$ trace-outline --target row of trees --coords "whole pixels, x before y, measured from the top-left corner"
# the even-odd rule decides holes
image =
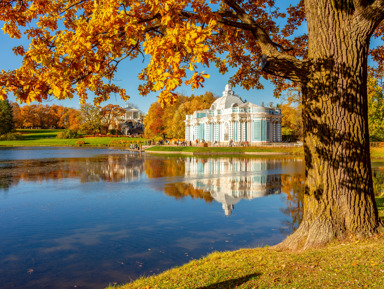
[[[13,117],[15,128],[55,128],[78,129],[80,124],[80,114],[79,110],[58,105],[44,105],[40,104],[36,105],[30,105],[20,106],[16,103],[11,103],[13,113]]]
[[[189,97],[183,95],[179,95],[178,99],[174,104],[162,107],[158,101],[152,104],[144,121],[145,131],[145,137],[149,138],[153,138],[156,136],[160,136],[170,138],[185,138],[185,126],[184,122],[186,115],[191,114],[195,111],[209,108],[216,98],[211,92],[207,92],[203,95],[196,96],[192,95]]]
[[[0,102],[0,135],[11,132],[15,129],[29,129],[33,128],[52,129],[69,129],[75,132],[94,133],[108,132],[109,128],[119,132],[125,110],[117,105],[109,104],[103,107],[98,107],[88,104],[82,105],[81,109],[77,109],[56,105],[30,105],[20,106],[16,103],[5,100]]]

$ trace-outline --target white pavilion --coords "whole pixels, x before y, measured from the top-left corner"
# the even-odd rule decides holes
[[[191,115],[187,115],[185,122],[186,127],[185,132],[185,141],[196,141],[196,140],[214,143],[227,144],[231,141],[235,142],[247,142],[251,144],[274,142],[281,142],[282,138],[281,133],[281,110],[277,108],[260,106],[249,102],[244,102],[235,94],[230,84],[226,84],[223,96],[219,98],[211,105],[210,109],[196,111]]]
[[[141,114],[142,114],[140,110],[136,108],[131,105],[127,104],[124,109],[125,109],[125,113],[124,116],[121,121],[122,122],[121,129],[124,135],[126,135],[133,129],[137,128],[141,130],[144,130],[144,126],[142,122],[141,121]]]

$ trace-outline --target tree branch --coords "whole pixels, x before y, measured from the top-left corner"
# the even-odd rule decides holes
[[[364,38],[370,38],[373,33],[377,27],[382,21],[384,18],[384,0],[353,0],[353,4],[355,9],[353,17],[354,17],[354,27],[350,34],[354,33]]]
[[[303,83],[307,82],[308,70],[308,61],[304,61],[296,59],[292,59],[285,54],[280,53],[280,54],[272,56],[268,56],[264,54],[262,55],[261,68],[264,71],[270,74],[291,80],[292,81],[298,83]]]
[[[384,0],[376,0],[372,1],[366,0],[353,0],[353,3],[355,7],[357,15],[360,19],[364,19],[372,21],[373,19],[375,22],[374,30],[376,28],[383,19],[384,17]]]
[[[281,52],[278,48],[284,50],[281,45],[273,42],[265,30],[256,23],[234,0],[224,0],[225,3],[234,10],[234,13],[230,15],[240,20],[241,22],[234,21],[223,18],[221,20],[223,24],[251,31],[254,38],[259,45],[263,53],[261,67],[267,73],[289,79],[295,82],[305,82],[308,74],[307,69],[307,63],[298,59],[291,55]]]
[[[384,0],[376,0],[370,5],[371,7],[372,12],[375,12],[374,14],[380,23],[384,16]],[[378,22],[376,26],[379,24]]]

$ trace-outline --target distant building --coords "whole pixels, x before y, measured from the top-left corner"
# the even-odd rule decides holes
[[[247,142],[251,144],[270,142],[281,142],[282,138],[281,133],[281,110],[277,108],[260,106],[248,102],[244,102],[235,94],[230,84],[227,84],[223,93],[223,96],[219,98],[211,105],[210,109],[196,111],[191,115],[187,115],[185,122],[186,127],[185,132],[185,140],[190,141],[203,140],[207,142],[215,142],[225,144],[231,141],[236,142]]]
[[[135,134],[142,134],[144,131],[144,126],[141,120],[142,114],[140,110],[128,104],[127,104],[125,108],[125,112],[124,116],[122,120],[121,130],[124,135]]]

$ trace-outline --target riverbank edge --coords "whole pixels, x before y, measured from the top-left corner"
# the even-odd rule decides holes
[[[231,152],[193,152],[173,151],[157,151],[145,150],[146,153],[151,154],[172,154],[193,155],[224,155],[222,156],[229,155],[240,155],[238,156],[245,155],[266,156],[282,156],[293,155],[293,154],[285,152],[235,152],[237,151]],[[299,156],[301,155],[296,155]]]
[[[315,288],[360,288],[364,287],[379,288],[384,284],[384,235],[379,235],[372,238],[361,240],[354,239],[334,242],[325,247],[294,252],[288,251],[279,251],[268,247],[260,248],[242,249],[234,251],[216,252],[197,260],[193,260],[182,266],[164,271],[158,275],[140,278],[130,283],[121,285],[110,285],[107,289],[162,288],[197,288],[201,289],[210,288]],[[376,197],[380,217],[384,219],[384,197]]]

